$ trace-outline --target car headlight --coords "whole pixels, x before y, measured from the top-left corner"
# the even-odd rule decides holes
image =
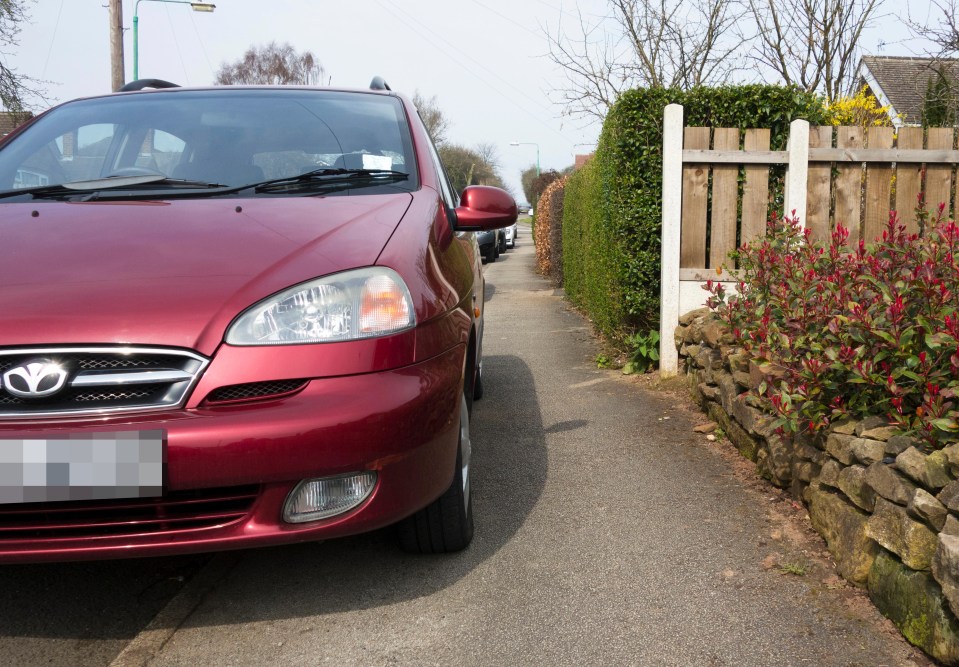
[[[382,267],[370,267],[315,279],[287,289],[260,302],[243,312],[227,331],[226,343],[243,346],[337,342],[369,338],[396,333],[414,327],[415,319],[411,296],[402,278],[393,270]]]

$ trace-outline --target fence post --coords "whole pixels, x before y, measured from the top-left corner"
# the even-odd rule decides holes
[[[805,120],[798,119],[791,122],[787,149],[788,153],[788,164],[786,176],[785,195],[785,207],[784,216],[790,216],[794,211],[799,220],[800,228],[806,228],[808,170],[809,164],[809,123]]]
[[[660,361],[660,373],[662,377],[670,377],[678,374],[678,352],[674,343],[674,332],[679,323],[680,295],[680,273],[682,190],[683,106],[676,104],[671,104],[665,107],[663,125],[663,171],[661,265]]]

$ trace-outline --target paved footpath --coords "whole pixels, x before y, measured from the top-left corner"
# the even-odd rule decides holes
[[[217,556],[116,660],[115,665],[477,665],[834,666],[927,665],[925,659],[903,643],[859,593],[843,585],[818,555],[823,547],[805,537],[802,521],[775,508],[792,507],[784,497],[738,473],[736,461],[691,429],[701,418],[681,400],[595,366],[597,349],[587,325],[533,269],[534,255],[528,228],[521,228],[520,245],[486,267],[488,304],[486,338],[485,397],[475,405],[473,426],[476,539],[465,553],[440,557],[415,557],[399,552],[389,531],[324,543],[267,549]],[[782,573],[786,564],[806,569],[805,577]]]

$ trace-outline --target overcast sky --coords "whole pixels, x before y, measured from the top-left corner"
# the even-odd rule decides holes
[[[257,0],[217,0],[214,14],[193,12],[188,5],[139,0],[139,77],[162,78],[184,85],[209,85],[222,63],[237,60],[250,45],[289,41],[297,51],[311,50],[323,64],[328,81],[339,87],[367,87],[374,74],[383,76],[395,91],[434,97],[451,122],[449,139],[466,146],[488,141],[498,148],[502,174],[520,200],[519,172],[536,162],[536,145],[509,146],[511,140],[539,144],[541,169],[561,169],[572,163],[574,154],[593,150],[600,126],[562,115],[563,109],[550,101],[548,92],[563,85],[564,76],[544,55],[549,51],[543,28],[574,24],[577,5],[587,18],[603,16],[607,4],[602,0]],[[32,23],[23,27],[19,45],[5,60],[21,73],[50,82],[47,87],[52,102],[110,92],[109,26],[107,0],[40,0],[30,7]],[[864,52],[876,55],[918,55],[918,46],[902,27],[898,12],[904,12],[905,1],[887,0],[883,18],[863,39]],[[127,80],[132,79],[134,0],[123,0]],[[909,0],[913,18],[927,19],[929,0]]]

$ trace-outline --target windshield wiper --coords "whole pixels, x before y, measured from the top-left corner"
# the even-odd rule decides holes
[[[320,168],[292,177],[273,179],[246,186],[254,188],[256,193],[265,193],[286,191],[331,185],[341,186],[346,183],[355,184],[356,187],[365,187],[373,185],[392,183],[409,179],[408,173],[384,169],[356,169],[334,168]]]
[[[229,187],[222,184],[170,178],[160,174],[153,175],[118,176],[17,189],[0,191],[0,199],[30,194],[35,199],[51,197],[58,198],[85,194],[84,199],[95,198],[97,193],[104,190],[133,190],[140,191],[146,188],[151,190],[155,188],[194,189],[204,190]]]

